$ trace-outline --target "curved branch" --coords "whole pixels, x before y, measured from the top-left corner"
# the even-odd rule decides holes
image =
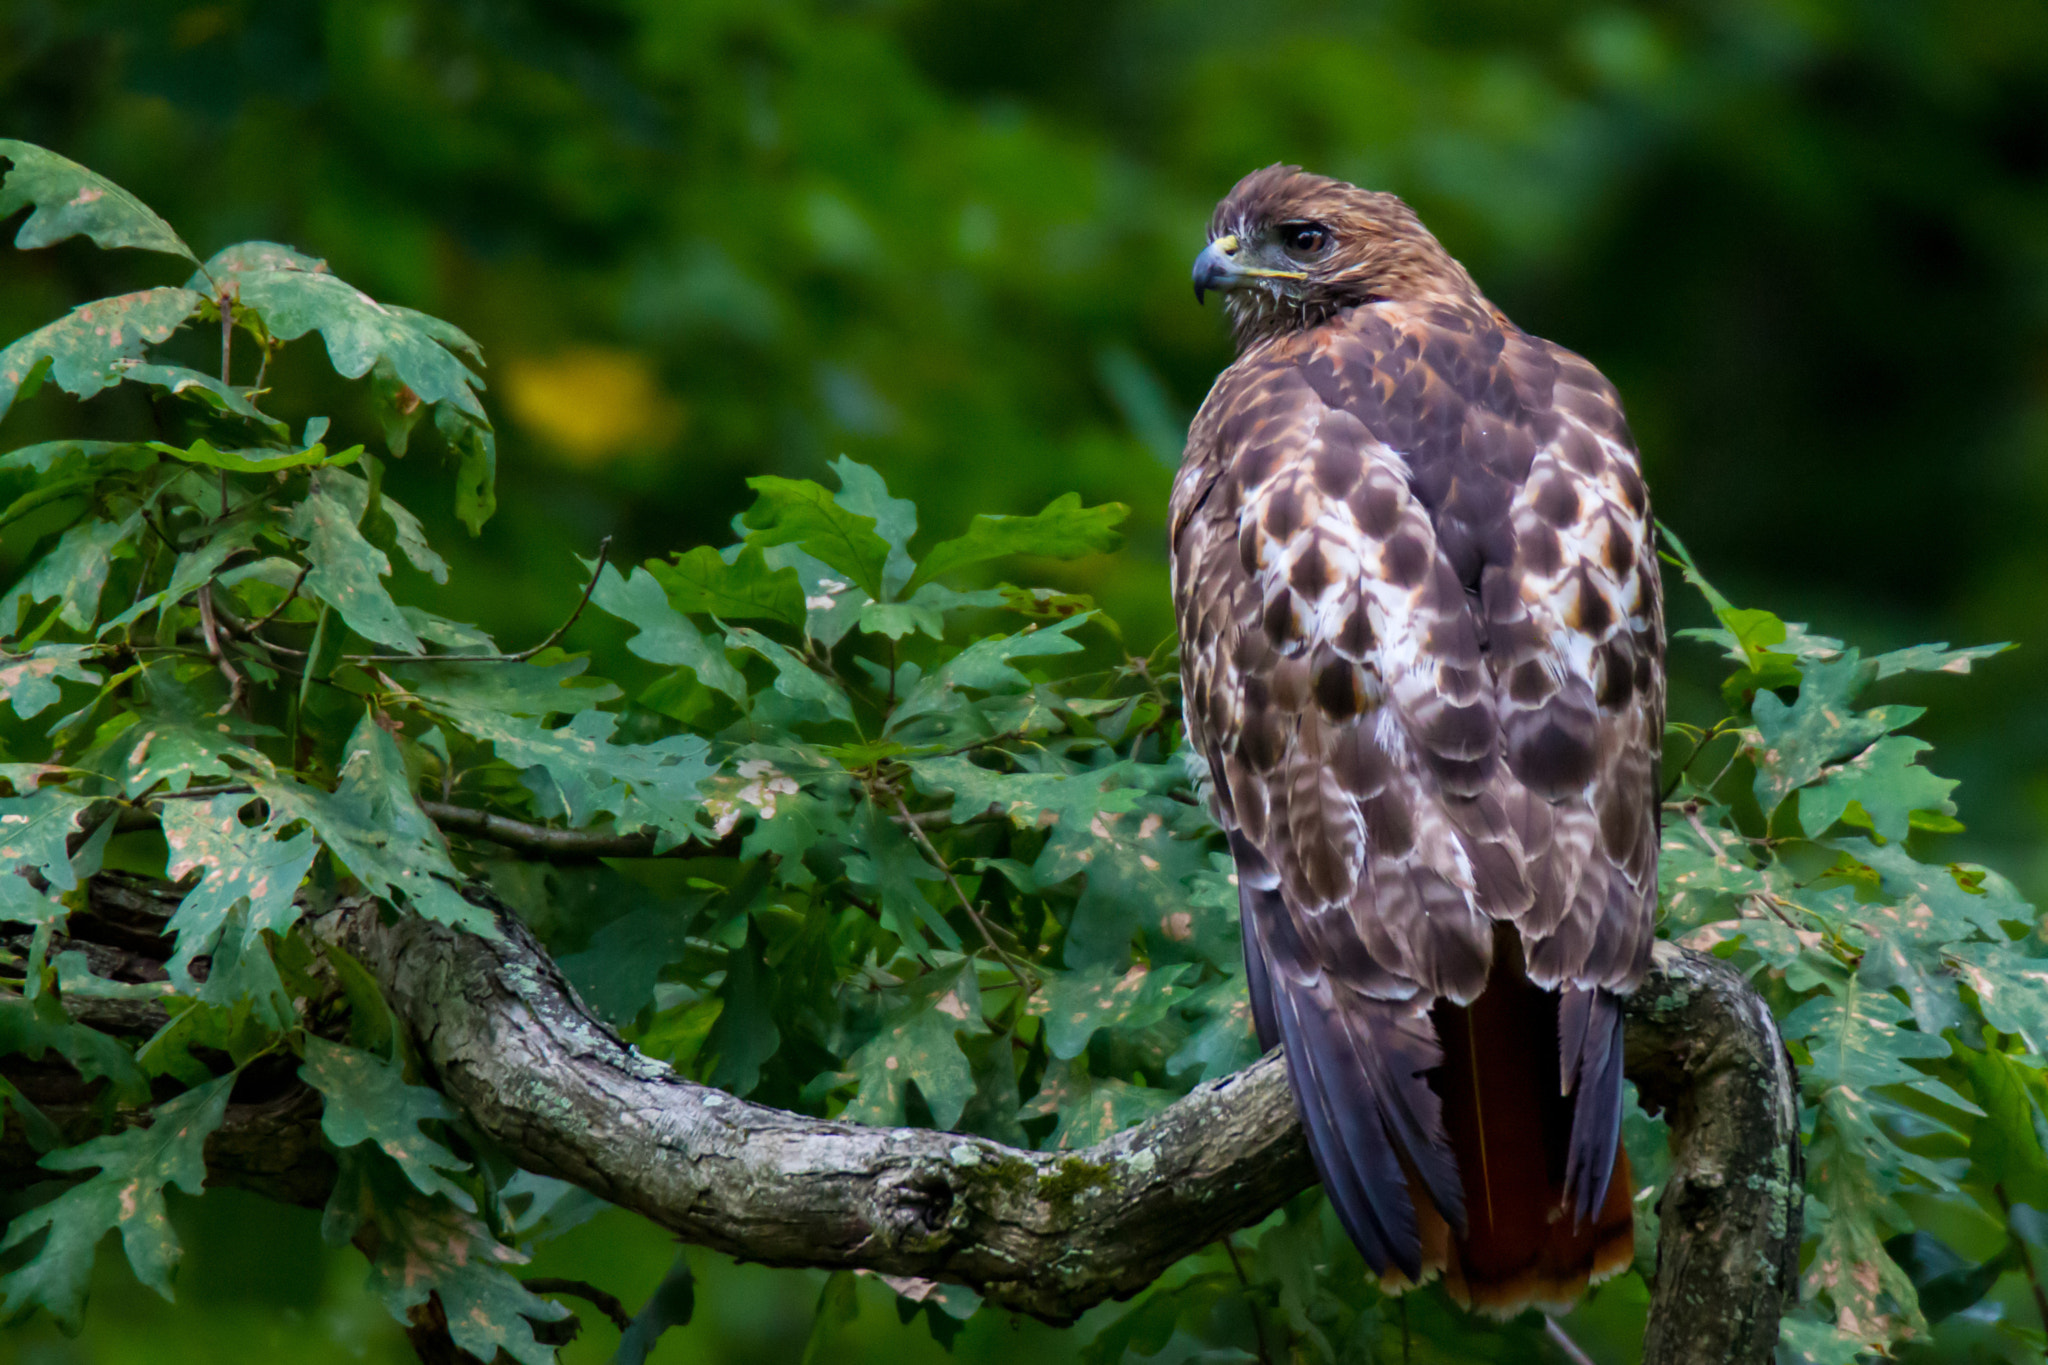
[[[767,1265],[851,1268],[970,1284],[995,1304],[1061,1323],[1099,1302],[1136,1293],[1190,1250],[1257,1221],[1314,1180],[1278,1055],[1194,1091],[1146,1122],[1078,1152],[1027,1152],[978,1137],[812,1119],[748,1102],[684,1079],[633,1049],[587,1012],[538,943],[510,914],[500,914],[501,939],[486,940],[346,898],[307,923],[312,933],[347,949],[376,976],[451,1101],[523,1166],[572,1181],[699,1244]],[[1710,957],[1659,944],[1651,976],[1628,1004],[1628,1073],[1671,1124],[1675,1166],[1665,1196],[1646,1363],[1767,1362],[1796,1269],[1801,1202],[1796,1089],[1772,1016],[1738,971]],[[95,879],[94,903],[131,918],[157,894],[107,877]],[[215,1174],[303,1197],[305,1186],[229,1158]],[[308,1115],[297,1151],[320,1153]]]

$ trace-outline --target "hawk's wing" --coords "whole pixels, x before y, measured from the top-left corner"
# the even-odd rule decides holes
[[[1619,1015],[1612,992],[1632,985],[1647,965],[1655,891],[1655,756],[1662,729],[1661,633],[1646,495],[1613,391],[1586,362],[1473,310],[1376,305],[1252,349],[1222,376],[1194,423],[1171,514],[1188,729],[1211,769],[1216,803],[1237,855],[1250,980],[1262,1044],[1285,1043],[1312,1147],[1334,1202],[1373,1264],[1418,1277],[1425,1261],[1403,1162],[1454,1229],[1470,1228],[1465,1206],[1484,1195],[1483,1223],[1495,1222],[1495,1176],[1457,1152],[1464,1103],[1444,1061],[1440,1032],[1471,1048],[1476,1085],[1485,1019],[1444,1015],[1439,998],[1468,1005],[1507,971],[1563,993],[1544,1024],[1561,1035],[1542,1093],[1579,1092],[1553,1162],[1581,1215],[1604,1205],[1620,1102]]]

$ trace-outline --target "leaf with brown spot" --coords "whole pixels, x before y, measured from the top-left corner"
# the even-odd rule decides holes
[[[49,1234],[27,1262],[0,1279],[0,1317],[11,1317],[29,1305],[42,1306],[70,1333],[79,1330],[96,1245],[105,1233],[118,1228],[130,1264],[138,1279],[171,1300],[171,1278],[182,1252],[166,1212],[163,1189],[171,1184],[192,1195],[200,1194],[205,1180],[204,1141],[221,1123],[235,1077],[228,1074],[157,1106],[150,1124],[44,1155],[39,1164],[52,1172],[98,1169],[97,1174],[14,1220],[0,1244],[0,1253],[25,1244],[45,1228]]]
[[[323,1093],[322,1132],[337,1149],[372,1141],[394,1160],[421,1194],[444,1196],[466,1212],[477,1207],[469,1192],[442,1173],[467,1171],[470,1165],[437,1140],[424,1134],[421,1124],[453,1121],[456,1116],[439,1092],[405,1082],[402,1065],[308,1033],[300,1078]]]
[[[860,1089],[841,1117],[869,1124],[901,1124],[904,1120],[904,1103],[908,1084],[915,1082],[939,1129],[953,1129],[976,1088],[969,1061],[960,1048],[959,1036],[987,1033],[972,959],[926,973],[895,998],[877,1033],[847,1060]]]

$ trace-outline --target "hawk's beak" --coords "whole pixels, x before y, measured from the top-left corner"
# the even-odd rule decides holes
[[[1235,269],[1235,259],[1240,250],[1239,239],[1234,235],[1225,235],[1212,240],[1196,258],[1192,271],[1194,294],[1198,304],[1202,303],[1207,290],[1227,291],[1231,287]]]
[[[1270,269],[1251,264],[1239,238],[1232,233],[1213,239],[1197,257],[1193,269],[1193,283],[1196,300],[1201,304],[1207,291],[1227,292],[1246,287],[1249,283],[1260,280],[1302,281],[1308,277],[1306,271]]]

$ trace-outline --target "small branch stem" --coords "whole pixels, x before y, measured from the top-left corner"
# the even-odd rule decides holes
[[[965,894],[946,859],[941,855],[921,826],[913,819],[900,793],[891,791],[890,795],[902,823],[927,855],[938,867],[948,885],[988,946],[1013,975],[1020,991],[1019,1001],[1029,997],[1035,988],[1026,981],[1025,970],[1010,953],[998,943],[985,919]]]
[[[1266,1317],[1261,1307],[1252,1296],[1252,1287],[1231,1237],[1227,1235],[1219,1240],[1241,1285],[1245,1291],[1248,1310],[1251,1314],[1258,1348],[1257,1355],[1263,1365],[1275,1365],[1268,1341]]]
[[[617,1297],[585,1281],[565,1278],[547,1277],[535,1277],[523,1281],[524,1287],[531,1292],[538,1294],[571,1295],[588,1301],[602,1313],[623,1333],[631,1324],[632,1316]]]
[[[248,686],[246,678],[229,657],[222,644],[214,607],[211,582],[200,586],[197,597],[203,631],[210,656],[230,685],[230,698],[221,713],[244,709],[247,700]]]
[[[1561,1327],[1555,1318],[1545,1315],[1544,1321],[1546,1335],[1572,1365],[1595,1365],[1591,1358]]]
[[[607,536],[601,540],[591,575],[575,607],[565,621],[553,632],[538,644],[526,650],[510,654],[432,655],[404,654],[353,654],[343,656],[347,661],[357,663],[391,662],[402,663],[494,663],[523,662],[532,658],[558,642],[578,620],[594,591],[607,561],[611,537]]]

